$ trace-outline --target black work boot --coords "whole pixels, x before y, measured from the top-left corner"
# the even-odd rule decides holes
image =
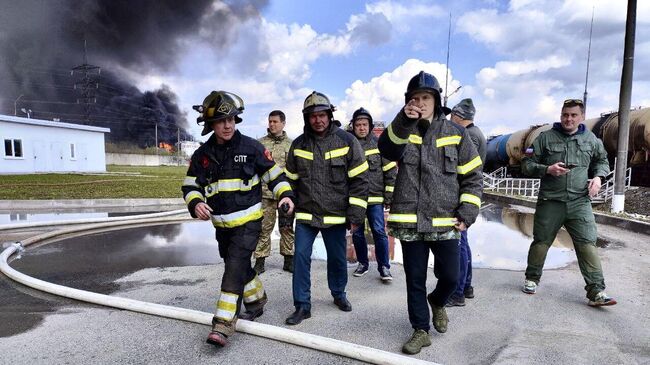
[[[293,256],[292,256],[286,255],[288,256],[284,256],[284,261],[283,270],[289,272],[293,273],[294,269],[293,268]]]
[[[265,272],[265,266],[264,268],[265,262],[265,257],[260,257],[258,258],[257,258],[253,268],[254,270],[258,275],[264,272]]]

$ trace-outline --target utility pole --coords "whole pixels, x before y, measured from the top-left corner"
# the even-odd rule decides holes
[[[611,209],[614,214],[624,210],[625,194],[625,174],[627,167],[628,144],[629,138],[629,119],[631,100],[633,74],[635,39],[636,11],[637,0],[628,0],[625,40],[624,56],[619,97],[619,114],[618,136],[614,192]]]
[[[447,48],[446,67],[445,88],[445,94],[444,98],[443,105],[445,108],[447,106],[448,96],[447,90],[448,86],[449,66],[450,43],[451,27],[451,11],[449,14],[449,19],[448,40]]]
[[[583,97],[584,113],[586,117],[587,100],[588,92],[587,93],[588,82],[588,78],[590,62],[590,57],[592,38],[593,24],[594,16],[594,12],[595,6],[593,6],[592,9],[591,25],[590,27],[589,42],[587,60],[585,87]]]
[[[158,149],[158,124],[156,120],[155,123],[155,150],[157,155],[159,154]]]
[[[23,94],[22,94],[15,100],[14,105],[14,116],[17,116],[17,102],[25,95]]]
[[[87,125],[91,124],[91,120],[92,104],[96,104],[96,99],[94,90],[98,89],[98,83],[96,77],[100,74],[101,70],[100,67],[88,64],[87,59],[87,54],[86,41],[84,38],[84,45],[83,64],[72,68],[71,71],[71,77],[76,73],[81,75],[81,78],[79,82],[75,82],[74,87],[75,90],[79,89],[80,91],[81,97],[77,98],[77,104],[85,104],[85,111],[84,120]]]

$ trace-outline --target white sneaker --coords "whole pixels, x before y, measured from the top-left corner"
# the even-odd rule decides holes
[[[524,287],[523,285],[522,291],[527,294],[534,294],[536,293],[537,285],[538,284],[533,281],[529,280],[525,280]]]
[[[604,291],[602,291],[597,294],[593,300],[589,300],[588,305],[594,307],[604,306],[608,306],[617,304],[617,301],[613,298],[609,297]]]

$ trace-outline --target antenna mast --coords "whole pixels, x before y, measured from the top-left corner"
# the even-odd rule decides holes
[[[449,14],[449,20],[448,41],[447,48],[446,67],[445,88],[445,93],[443,106],[446,107],[447,105],[448,96],[447,91],[448,87],[449,65],[450,44],[451,26],[451,11]]]
[[[589,39],[588,53],[587,62],[586,72],[585,87],[583,97],[583,102],[585,110],[585,115],[586,113],[587,101],[588,91],[587,93],[588,81],[589,70],[590,62],[590,56],[591,50],[592,36],[593,28],[594,12],[595,6],[593,6],[592,9],[592,13],[590,30]]]

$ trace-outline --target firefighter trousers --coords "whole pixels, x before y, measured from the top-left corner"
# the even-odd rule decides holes
[[[277,214],[277,206],[278,202],[276,200],[263,198],[262,201],[262,205],[264,212],[264,217],[262,223],[262,230],[257,245],[254,256],[257,258],[264,258],[270,256],[271,248],[271,234],[275,226]],[[294,248],[295,236],[293,227],[288,227],[284,229],[280,229],[280,233],[281,237],[280,242],[280,252],[282,256],[293,256],[294,252]]]
[[[213,330],[229,336],[234,333],[236,323],[242,302],[247,310],[254,311],[263,308],[267,301],[267,297],[261,282],[252,268],[250,260],[258,239],[261,228],[261,219],[233,228],[217,228],[215,236],[218,242],[220,256],[223,258],[225,266],[221,284],[221,292],[216,304],[216,310],[213,320]]]

